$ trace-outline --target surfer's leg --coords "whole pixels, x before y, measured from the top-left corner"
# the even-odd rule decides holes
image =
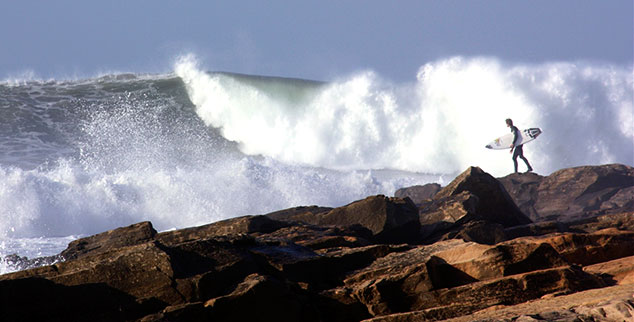
[[[527,172],[529,172],[533,171],[533,170],[530,164],[529,163],[529,162],[523,155],[522,158],[524,161],[527,167]]]
[[[520,147],[516,147],[513,153],[513,157],[512,157],[514,165],[514,172],[517,173],[518,171],[518,164],[517,160],[518,154],[519,156],[518,149]]]
[[[524,161],[527,167],[527,172],[529,172],[533,170],[528,160],[524,157],[523,152],[523,145],[521,145],[516,148],[516,151],[519,150],[518,154],[520,158]]]

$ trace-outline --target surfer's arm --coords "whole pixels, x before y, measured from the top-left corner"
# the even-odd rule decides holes
[[[518,134],[519,130],[515,127],[512,128],[513,136],[513,140],[511,146],[511,151],[515,146],[515,145],[518,140],[519,136]]]

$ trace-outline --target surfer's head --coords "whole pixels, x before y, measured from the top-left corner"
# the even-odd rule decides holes
[[[512,119],[508,118],[507,117],[506,122],[507,126],[513,126],[513,122]]]

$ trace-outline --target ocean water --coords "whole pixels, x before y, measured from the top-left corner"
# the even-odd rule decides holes
[[[496,177],[511,173],[513,165],[508,152],[487,150],[483,147],[494,138],[508,132],[504,120],[510,116],[519,128],[540,127],[544,133],[523,150],[538,174],[546,175],[561,168],[581,165],[615,163],[634,164],[633,68],[589,63],[509,64],[493,58],[455,57],[422,65],[412,82],[395,83],[372,71],[363,71],[327,82],[207,71],[190,55],[176,60],[172,74],[115,74],[86,79],[64,80],[13,79],[0,82],[0,274],[17,269],[3,258],[12,253],[30,258],[58,254],[72,239],[150,219],[158,231],[194,226],[243,215],[260,214],[301,205],[339,206],[375,194],[392,195],[397,188],[432,182],[445,184],[470,165],[479,166]]]

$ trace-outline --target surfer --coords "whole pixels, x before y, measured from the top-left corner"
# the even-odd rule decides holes
[[[521,135],[517,127],[513,125],[513,122],[510,118],[506,120],[507,127],[510,127],[513,134],[513,142],[510,147],[511,148],[510,152],[513,154],[514,169],[516,174],[518,171],[518,166],[517,157],[519,156],[526,164],[528,169],[527,172],[531,172],[533,170],[528,161],[523,154],[523,143],[516,146],[516,142],[517,142]]]

